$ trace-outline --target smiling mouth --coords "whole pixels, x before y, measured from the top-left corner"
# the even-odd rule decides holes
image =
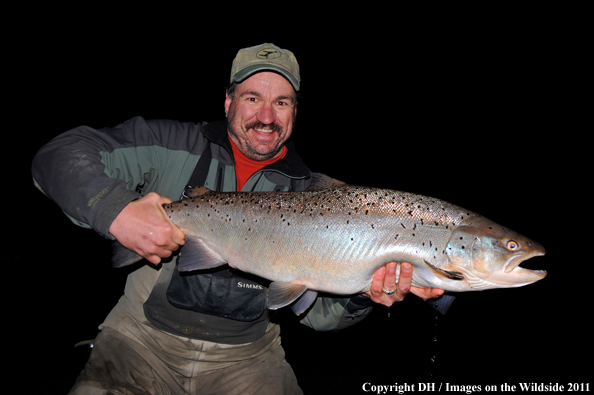
[[[266,134],[270,134],[275,131],[271,129],[261,129],[257,128],[259,129],[253,129],[256,131],[260,133]]]
[[[259,121],[255,121],[251,123],[246,125],[246,130],[252,129],[253,130],[257,133],[259,133],[263,135],[270,135],[274,132],[277,131],[275,132],[281,133],[282,129],[279,124],[273,123],[269,124],[265,124]]]

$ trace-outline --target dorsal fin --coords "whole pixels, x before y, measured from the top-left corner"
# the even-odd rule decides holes
[[[312,173],[312,181],[310,185],[306,190],[308,191],[319,190],[347,185],[345,182],[340,181],[328,176],[321,173]]]
[[[189,188],[184,192],[186,197],[190,198],[193,197],[197,197],[205,195],[211,193],[213,193],[213,191],[203,186],[196,186],[198,187],[193,187]]]

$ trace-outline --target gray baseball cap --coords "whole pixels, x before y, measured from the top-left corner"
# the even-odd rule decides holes
[[[267,43],[239,50],[232,64],[231,77],[231,82],[241,82],[250,76],[258,72],[268,70],[277,72],[284,76],[292,85],[296,91],[299,91],[300,81],[299,66],[295,57],[291,51],[277,47],[274,44]]]

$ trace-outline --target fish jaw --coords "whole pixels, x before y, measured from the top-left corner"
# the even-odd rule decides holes
[[[514,255],[506,262],[502,269],[494,272],[489,277],[489,279],[498,284],[507,284],[508,287],[518,287],[534,283],[546,277],[547,272],[543,270],[533,270],[520,267],[520,263],[537,256],[544,256],[546,252],[544,248],[538,244],[534,243],[536,246],[531,253],[524,255]]]
[[[487,275],[478,272],[466,271],[466,275],[465,282],[468,283],[472,290],[479,290],[501,288],[513,288],[520,287],[534,283],[546,277],[547,272],[543,270],[531,270],[516,266],[511,271],[507,272],[500,270],[493,271]],[[526,260],[525,258],[520,261]]]
[[[476,219],[470,224],[461,227],[454,232],[448,245],[448,257],[451,265],[450,270],[459,270],[464,274],[466,282],[472,290],[519,287],[534,283],[546,277],[547,273],[543,270],[532,270],[520,267],[521,263],[538,256],[543,256],[546,252],[543,246],[513,231],[483,218]]]

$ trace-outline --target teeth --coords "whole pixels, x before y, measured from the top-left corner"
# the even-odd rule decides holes
[[[257,131],[263,133],[269,134],[273,132],[273,130],[263,129],[254,129]]]

